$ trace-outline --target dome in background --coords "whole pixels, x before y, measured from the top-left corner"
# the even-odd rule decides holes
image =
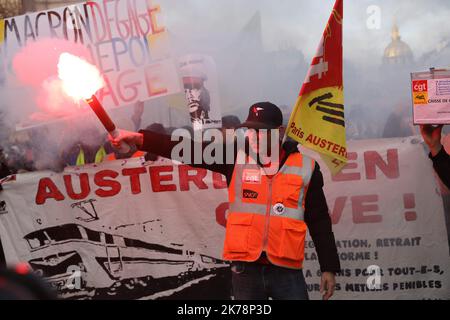
[[[413,53],[411,49],[407,43],[401,40],[399,29],[395,22],[391,34],[392,40],[385,50],[384,54],[383,59],[384,64],[402,64],[409,63],[413,61]]]

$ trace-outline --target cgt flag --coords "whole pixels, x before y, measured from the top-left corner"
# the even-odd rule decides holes
[[[315,57],[314,57],[309,71],[290,119],[287,136],[297,141],[305,147],[320,153],[333,175],[338,173],[347,163],[347,154],[344,109],[343,66],[343,49],[342,45],[343,25],[343,0],[337,0]]]

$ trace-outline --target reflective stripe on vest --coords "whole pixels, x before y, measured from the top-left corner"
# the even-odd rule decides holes
[[[107,156],[107,153],[104,147],[105,146],[101,146],[99,150],[97,151],[95,159],[95,163],[97,164],[102,163]]]
[[[95,157],[94,162],[96,164],[103,162],[107,155],[106,151],[104,147],[105,146],[101,146],[97,152]],[[80,151],[77,157],[76,164],[76,166],[83,166],[87,164],[86,162],[86,158],[85,153],[82,147],[80,145]]]
[[[257,260],[263,251],[267,253],[269,260],[274,264],[289,268],[298,269],[302,267],[304,252],[304,244],[306,232],[306,224],[304,223],[305,203],[306,194],[315,166],[314,160],[297,152],[290,155],[284,165],[277,174],[270,178],[264,175],[264,170],[257,165],[248,164],[244,165],[236,165],[229,190],[230,206],[224,252],[225,260],[253,262]]]
[[[81,147],[80,145],[80,151],[77,157],[76,164],[76,166],[84,166],[86,163],[85,159],[85,155],[84,151]]]

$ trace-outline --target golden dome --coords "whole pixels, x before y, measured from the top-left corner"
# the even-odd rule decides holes
[[[391,34],[392,40],[385,50],[383,59],[385,63],[402,63],[409,62],[413,60],[413,53],[411,49],[408,44],[401,40],[401,38],[398,26],[394,23]]]

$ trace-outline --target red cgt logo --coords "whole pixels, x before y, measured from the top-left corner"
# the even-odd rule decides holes
[[[427,92],[428,90],[428,81],[426,80],[420,80],[418,81],[413,81],[413,92]]]

